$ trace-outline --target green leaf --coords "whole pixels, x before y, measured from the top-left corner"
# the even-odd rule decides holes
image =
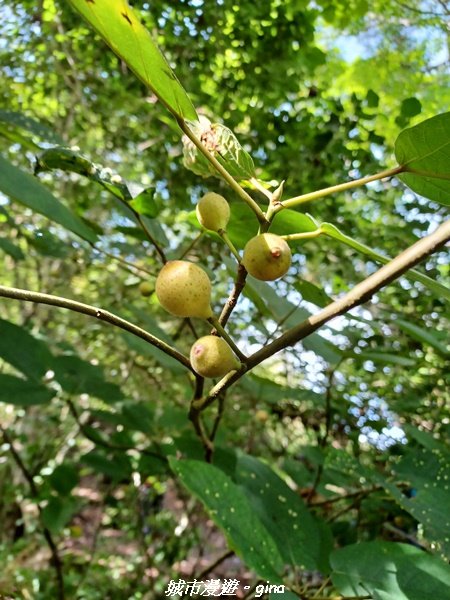
[[[73,488],[77,485],[79,480],[78,471],[74,465],[67,463],[62,463],[56,467],[49,477],[49,482],[53,489],[57,491],[60,495],[65,496],[69,495]]]
[[[0,249],[17,261],[22,260],[26,257],[25,256],[20,248],[14,244],[9,240],[5,238],[0,238]]]
[[[406,171],[397,176],[416,193],[442,204],[450,205],[450,112],[446,112],[426,120],[413,127],[402,131],[395,142],[395,155],[398,162]]]
[[[303,233],[316,231],[318,229],[318,225],[310,215],[289,209],[285,209],[278,213],[270,230],[273,233],[280,235],[284,235],[294,233]],[[295,243],[294,239],[291,243]]]
[[[378,94],[371,89],[369,89],[366,96],[367,106],[371,108],[375,108],[378,107],[379,103],[379,98]]]
[[[4,374],[0,374],[0,401],[19,406],[29,406],[49,403],[55,395],[55,392],[42,385],[38,384],[34,381],[27,380],[16,377],[12,375]]]
[[[0,110],[0,135],[2,135],[7,139],[16,144],[20,144],[23,148],[33,151],[40,150],[40,142],[60,144],[64,143],[57,133],[49,127],[41,122],[26,116],[22,112]]]
[[[425,329],[402,319],[396,319],[395,322],[403,331],[414,339],[426,345],[430,345],[440,354],[445,357],[450,356],[450,337],[447,332],[439,333],[440,332],[435,332],[429,328]],[[442,340],[447,339],[449,343],[446,344],[441,341]]]
[[[49,529],[53,533],[57,533],[68,523],[78,507],[78,500],[70,497],[52,497],[42,511],[41,516],[43,525]]]
[[[351,488],[359,488],[365,485],[369,482],[373,482],[373,476],[375,473],[360,463],[358,459],[350,455],[348,452],[330,447],[326,450],[324,465],[324,480],[335,485],[347,490]]]
[[[282,583],[280,576],[283,562],[276,545],[271,536],[256,514],[253,506],[242,489],[237,485],[218,468],[205,462],[192,460],[177,460],[171,456],[169,463],[174,473],[189,490],[203,503],[211,518],[222,530],[228,539],[230,547],[241,557],[243,561],[261,577],[268,579],[273,583]]]
[[[95,234],[79,217],[74,214],[67,208],[45,187],[34,177],[13,165],[0,156],[0,190],[6,195],[30,208],[34,211],[43,215],[90,242],[95,243],[97,238]]]
[[[291,489],[270,467],[254,457],[239,452],[237,459],[235,469],[232,475],[233,479],[245,492],[252,506],[254,513],[266,527],[277,545],[279,552],[285,563],[300,567],[303,570],[316,570],[320,568],[321,532],[300,496]]]
[[[376,261],[382,264],[387,264],[391,259],[375,251],[369,247],[344,234],[334,225],[330,223],[321,223],[321,229],[326,235],[341,242]],[[403,276],[412,281],[418,282],[424,285],[430,291],[439,298],[444,298],[450,302],[450,289],[414,269],[410,269]]]
[[[433,600],[446,598],[450,597],[450,567],[435,557],[426,553],[421,550],[410,545],[390,542],[371,541],[352,545],[336,550],[331,556],[331,563],[333,568],[332,579],[333,583],[341,594],[345,596],[360,596],[373,595],[374,600]]]
[[[394,468],[396,480],[406,483],[414,493],[409,499],[403,492],[404,484],[400,490],[392,481],[382,480],[381,482],[384,487],[396,500],[401,507],[408,512],[423,525],[426,537],[433,542],[439,542],[442,550],[450,559],[450,519],[448,511],[450,504],[450,491],[448,481],[448,467],[450,463],[450,453],[444,449],[434,449],[430,450],[413,448]]]
[[[149,357],[154,359],[157,363],[175,373],[180,373],[185,372],[185,368],[175,359],[143,340],[129,333],[123,333],[122,336],[129,348],[136,352],[140,355]]]
[[[133,198],[133,194],[130,188],[119,175],[115,173],[110,169],[94,163],[81,153],[70,148],[64,147],[53,147],[43,152],[38,156],[35,171],[36,173],[54,170],[55,169],[76,173],[98,183],[113,195],[121,199],[127,201]]]
[[[159,212],[159,210],[154,198],[152,191],[148,189],[142,192],[132,200],[128,203],[137,213],[153,218],[157,216]]]
[[[376,363],[391,364],[400,366],[405,367],[411,367],[416,365],[417,361],[397,354],[393,354],[389,352],[379,351],[374,351],[368,350],[360,353],[349,353],[353,360],[358,361],[372,361]]]
[[[408,423],[403,423],[402,428],[404,429],[405,433],[410,440],[414,440],[424,448],[430,450],[443,450],[445,447],[433,434],[422,430]]]
[[[41,255],[61,258],[66,258],[72,249],[70,245],[49,232],[48,230],[35,228],[30,232],[28,232],[27,239],[28,243],[34,247]]]
[[[145,435],[154,430],[154,413],[149,407],[149,406],[141,402],[133,404],[128,403],[123,406],[120,421],[125,427],[126,430],[133,430],[143,432]]]
[[[323,407],[325,403],[324,395],[311,390],[299,388],[297,385],[291,387],[277,383],[271,378],[267,378],[255,375],[251,372],[240,382],[244,389],[262,401],[272,404],[288,399],[292,399],[300,403],[311,402],[317,407]]]
[[[305,280],[295,281],[294,285],[295,289],[301,294],[304,300],[322,308],[333,301],[331,297],[321,288],[308,281]]]
[[[401,106],[401,115],[405,117],[410,118],[415,116],[421,113],[422,109],[421,102],[416,98],[412,97],[403,100]]]
[[[93,450],[80,458],[81,462],[92,468],[95,472],[100,473],[110,478],[115,482],[128,478],[131,474],[132,469],[129,457],[124,453],[115,453],[110,456],[99,450]]]
[[[52,367],[53,356],[48,349],[45,343],[39,340],[33,336],[24,328],[7,321],[0,319],[0,357],[20,371],[28,378],[38,380],[44,377],[45,373]]]
[[[115,53],[125,62],[139,79],[150,88],[166,107],[170,111],[177,116],[186,119],[197,120],[197,114],[188,96],[149,33],[133,10],[125,0],[69,0],[72,5],[94,28]]]
[[[55,377],[58,382],[65,391],[71,394],[77,394],[86,393],[101,399],[107,402],[115,402],[123,399],[123,394],[119,386],[105,380],[102,368],[98,365],[93,365],[77,356],[73,355],[64,355],[55,358],[52,367],[55,373]]]

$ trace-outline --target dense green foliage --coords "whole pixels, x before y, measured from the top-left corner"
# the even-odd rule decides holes
[[[355,597],[382,600],[432,600],[450,596],[449,391],[448,256],[442,247],[370,299],[255,366],[217,397],[208,395],[217,382],[194,376],[187,359],[194,340],[211,332],[211,322],[177,318],[164,311],[151,291],[164,261],[183,258],[202,266],[212,281],[212,309],[218,318],[234,287],[245,283],[229,245],[241,254],[248,240],[269,226],[256,217],[268,208],[268,195],[280,192],[288,207],[276,213],[269,231],[289,237],[293,263],[284,278],[269,283],[249,277],[225,328],[244,356],[252,355],[344,294],[406,248],[444,224],[450,203],[448,9],[441,0],[320,2],[203,0],[133,2],[137,17],[122,1],[11,0],[0,12],[4,36],[0,41],[0,286],[40,292],[84,303],[88,308],[20,301],[5,290],[0,300],[0,597],[24,598],[131,599],[164,597],[170,581],[240,580],[236,597],[257,597],[263,583],[285,586],[285,593],[266,593],[272,599]],[[207,191],[219,192],[230,202],[231,216],[226,235],[203,231],[195,215],[196,202]],[[181,126],[193,131],[241,185],[223,179],[194,145],[182,140]],[[314,197],[313,192],[387,170],[391,176],[400,164],[398,175]],[[141,328],[140,332],[112,327],[109,312]],[[215,142],[206,126],[194,122],[196,113],[214,122]],[[70,5],[81,7],[102,37]]]

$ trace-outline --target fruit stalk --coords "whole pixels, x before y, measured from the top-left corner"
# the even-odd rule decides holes
[[[223,339],[227,342],[241,362],[245,362],[247,357],[243,354],[215,316],[213,316],[206,320],[214,327]]]

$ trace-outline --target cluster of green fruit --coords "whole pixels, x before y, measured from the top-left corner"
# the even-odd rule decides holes
[[[217,329],[219,327],[211,308],[211,284],[208,276],[202,268],[188,261],[174,260],[166,263],[161,270],[156,281],[155,291],[161,305],[173,315],[181,317],[195,317],[209,320]],[[260,280],[271,281],[282,277],[287,271],[291,263],[291,253],[287,242],[279,236],[268,233],[263,233],[254,237],[246,244],[241,262],[250,275]],[[230,346],[223,338],[211,335],[207,335],[197,340],[191,348],[190,359],[194,371],[204,377],[220,377],[233,370],[239,369],[241,365]],[[196,208],[197,217],[201,225],[207,229],[216,232],[223,237],[230,217],[230,208],[227,201],[220,195],[210,192],[201,198]]]

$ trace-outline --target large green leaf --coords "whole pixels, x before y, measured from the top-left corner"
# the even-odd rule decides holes
[[[80,462],[85,464],[97,473],[101,473],[116,482],[131,476],[132,469],[130,457],[123,452],[120,451],[108,453],[98,449],[94,449],[81,457]]]
[[[71,497],[55,497],[50,498],[47,505],[42,510],[41,516],[43,524],[53,533],[59,532],[70,520],[76,511],[79,505],[79,500]]]
[[[332,581],[341,594],[345,596],[363,596],[372,595],[374,600],[438,600],[450,597],[450,567],[436,557],[432,556],[413,546],[399,543],[374,541],[350,545],[337,550],[331,555],[331,564],[333,568]]]
[[[203,503],[213,521],[222,529],[228,540],[230,546],[243,560],[250,567],[261,577],[269,579],[273,583],[281,583],[280,574],[284,562],[272,537],[255,512],[254,507],[243,490],[230,479],[223,471],[212,465],[201,461],[191,460],[177,460],[171,456],[169,460],[171,468],[184,485]]]
[[[6,238],[0,238],[0,249],[17,261],[22,260],[26,258],[21,249]]]
[[[336,226],[330,223],[323,223],[321,226],[322,231],[327,235],[369,257],[375,261],[386,265],[391,259],[377,252],[340,231]],[[410,280],[418,282],[425,286],[439,298],[444,298],[450,301],[450,289],[439,283],[427,276],[414,269],[411,269],[403,275]]]
[[[37,380],[42,379],[47,371],[52,368],[53,357],[45,343],[32,336],[25,328],[5,320],[0,319],[0,357],[10,364],[16,369],[22,372],[27,378]]]
[[[450,111],[426,120],[413,127],[402,131],[395,142],[395,154],[398,162],[405,170],[398,177],[414,191],[421,195],[446,205],[450,205]]]
[[[425,534],[429,540],[440,543],[443,552],[450,558],[450,518],[448,508],[450,504],[450,491],[448,481],[448,473],[450,461],[450,454],[445,448],[428,450],[415,448],[406,455],[394,469],[396,480],[401,482],[409,486],[411,497],[407,497],[400,488],[390,481],[382,480],[382,484],[396,500],[402,508],[408,512],[423,525]]]
[[[25,115],[21,112],[14,111],[0,110],[0,133],[12,141],[21,143],[24,146],[33,150],[39,148],[39,142],[42,141],[47,143],[62,144],[65,142],[55,131],[45,124],[30,117]]]
[[[430,345],[440,354],[445,357],[445,356],[450,357],[450,335],[446,332],[436,332],[429,328],[422,327],[401,319],[396,319],[395,322],[399,327],[403,331],[414,339],[426,345]]]
[[[368,350],[357,354],[353,352],[349,352],[347,356],[351,357],[355,361],[373,361],[374,363],[391,364],[403,367],[411,367],[417,364],[417,360],[382,350]]]
[[[177,116],[186,119],[197,120],[197,114],[189,98],[164,57],[146,29],[127,2],[123,0],[69,0],[72,5],[94,28],[111,48],[130,68],[141,81],[150,88],[166,107]]]
[[[77,216],[67,208],[45,187],[34,177],[28,173],[11,164],[0,155],[0,191],[15,200],[30,208],[34,211],[43,215],[90,242],[95,243],[97,238],[96,234]]]
[[[134,198],[146,192],[142,186],[124,181],[121,176],[114,172],[109,168],[93,162],[80,152],[71,148],[57,146],[59,147],[53,147],[42,152],[37,156],[35,171],[37,173],[58,169],[66,172],[76,173],[89,179],[99,184],[113,195],[118,198],[125,201],[130,201]]]
[[[79,479],[78,469],[72,464],[68,462],[64,462],[55,468],[48,478],[48,480],[52,488],[61,496],[67,496],[78,483]]]
[[[242,203],[231,203],[231,217],[227,229],[227,233],[237,248],[243,248],[249,239],[257,234],[258,230],[258,223],[252,210],[246,205]],[[317,225],[309,215],[294,210],[286,209],[277,214],[276,218],[270,230],[273,233],[280,235],[289,234],[293,232],[299,233],[306,232],[311,232],[317,230]],[[193,213],[192,222],[198,226],[198,222],[195,217],[195,213]]]
[[[71,394],[77,394],[86,393],[96,397],[102,399],[106,402],[114,402],[123,399],[123,394],[119,386],[113,383],[106,381],[101,366],[92,364],[74,355],[65,355],[55,358],[52,367],[55,373],[55,378],[64,390]]]
[[[27,406],[50,403],[55,394],[55,392],[42,385],[32,381],[19,378],[12,375],[4,374],[0,374],[0,402],[4,402],[19,406]]]
[[[299,567],[303,570],[316,570],[321,568],[323,561],[321,555],[322,533],[300,496],[291,489],[270,467],[254,457],[239,453],[236,461],[233,479],[245,492],[253,508],[254,512],[266,527],[277,545],[279,552],[286,564],[290,564]]]

